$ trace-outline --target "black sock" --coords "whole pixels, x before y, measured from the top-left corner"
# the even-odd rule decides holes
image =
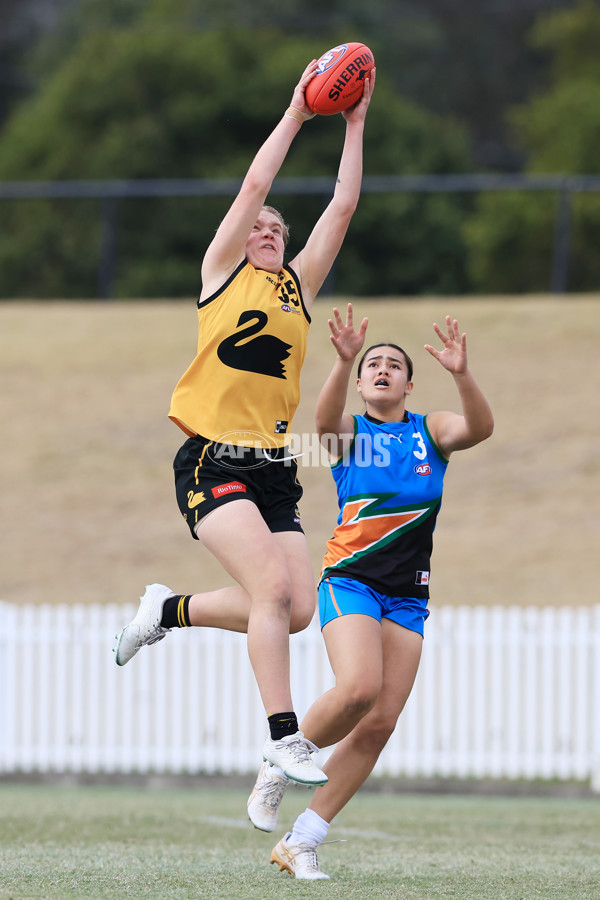
[[[161,622],[161,626],[165,628],[184,627],[190,627],[191,623],[189,617],[189,602],[192,595],[177,595],[166,600],[164,604]]]
[[[279,740],[284,737],[289,735],[294,734],[298,731],[298,723],[296,715],[293,711],[274,714],[268,717],[268,722],[270,730],[270,735],[272,740]]]

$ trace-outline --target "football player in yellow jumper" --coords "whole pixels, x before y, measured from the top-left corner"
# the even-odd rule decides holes
[[[375,69],[365,78],[364,93],[356,105],[344,112],[345,136],[333,197],[315,225],[303,249],[288,264],[283,261],[289,231],[279,211],[265,204],[272,184],[304,122],[314,117],[305,100],[305,89],[318,70],[315,59],[305,69],[293,91],[291,103],[253,159],[239,191],[206,252],[202,265],[202,287],[198,303],[198,353],[175,388],[168,416],[189,436],[174,460],[177,500],[193,537],[213,553],[236,584],[215,591],[186,595],[158,583],[148,586],[133,620],[117,635],[116,664],[125,665],[142,647],[162,639],[172,627],[207,626],[247,633],[249,655],[268,720],[269,734],[263,749],[264,759],[281,768],[287,778],[304,784],[324,784],[328,779],[314,761],[316,747],[300,733],[291,695],[289,671],[289,634],[307,628],[315,611],[316,593],[312,567],[297,507],[302,491],[288,445],[292,421],[299,399],[300,374],[305,355],[311,307],[336,258],[359,199],[362,179],[364,125],[375,82]]]

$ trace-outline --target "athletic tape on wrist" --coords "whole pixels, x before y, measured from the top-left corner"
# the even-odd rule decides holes
[[[295,120],[300,124],[313,118],[315,114],[308,114],[304,113],[296,108],[291,106],[284,112],[284,117],[291,118]]]

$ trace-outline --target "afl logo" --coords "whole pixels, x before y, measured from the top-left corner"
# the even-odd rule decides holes
[[[426,476],[431,474],[431,469],[429,463],[424,463],[418,465],[414,467],[414,472],[418,475],[422,476]]]
[[[286,304],[282,304],[281,309],[285,312],[291,312],[291,310],[290,306]]]
[[[321,57],[318,63],[317,75],[322,74],[330,69],[346,52],[348,48],[346,43],[333,48]]]

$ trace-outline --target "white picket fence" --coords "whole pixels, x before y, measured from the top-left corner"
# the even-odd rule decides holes
[[[113,635],[135,612],[132,606],[17,606],[0,602],[0,773],[255,773],[266,733],[265,718],[247,656],[245,636],[208,629],[175,630],[161,644],[145,649],[125,668],[116,667],[112,653]],[[485,607],[433,607],[426,629],[423,657],[413,694],[376,768],[376,774],[400,777],[432,777],[587,780],[600,792],[600,605],[579,608]],[[304,632],[291,638],[293,695],[299,715],[333,682],[319,629],[315,623]]]

